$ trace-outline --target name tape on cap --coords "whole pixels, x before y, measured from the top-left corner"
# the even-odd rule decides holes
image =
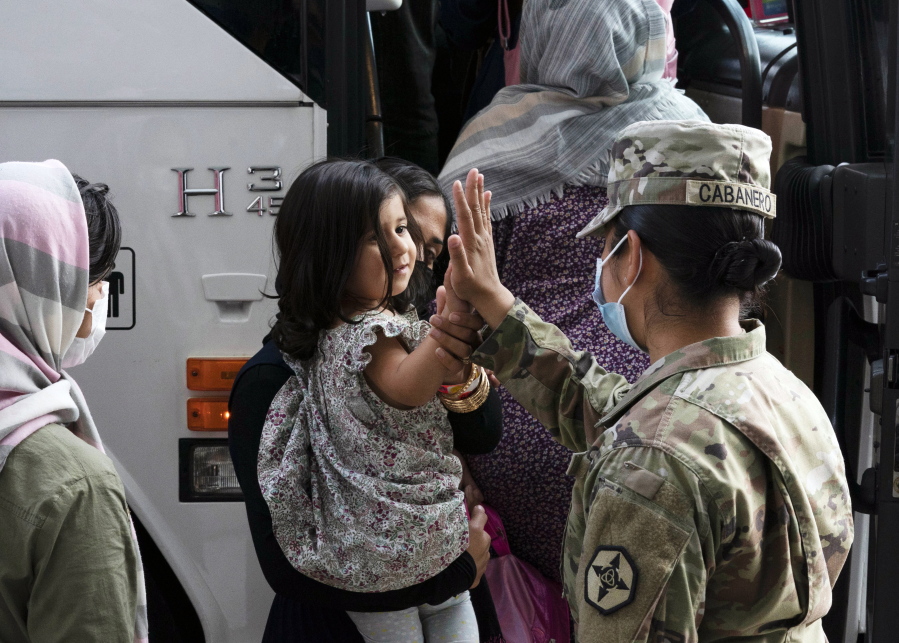
[[[691,180],[686,180],[686,203],[692,205],[724,206],[750,210],[772,219],[776,212],[776,195],[763,188],[739,183]]]

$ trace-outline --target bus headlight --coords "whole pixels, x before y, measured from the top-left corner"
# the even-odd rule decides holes
[[[230,456],[226,439],[199,439],[187,438],[179,440],[179,498],[181,502],[238,501],[242,501],[243,497]]]

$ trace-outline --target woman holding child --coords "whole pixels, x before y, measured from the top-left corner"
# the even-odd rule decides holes
[[[262,570],[277,595],[269,616],[264,640],[363,641],[348,613],[363,624],[384,616],[404,627],[403,633],[416,641],[412,627],[435,627],[454,611],[429,608],[454,599],[469,614],[447,640],[500,641],[500,635],[487,586],[481,581],[489,540],[481,528],[484,512],[474,508],[470,527],[461,508],[457,460],[446,447],[477,453],[492,449],[501,435],[499,401],[477,369],[466,368],[449,354],[425,356],[428,367],[464,371],[440,393],[450,410],[430,403],[412,409],[379,386],[376,369],[382,366],[369,342],[379,343],[401,327],[400,341],[410,348],[422,341],[421,328],[408,304],[420,306],[433,296],[430,272],[448,233],[448,203],[433,177],[420,167],[388,157],[372,163],[361,161],[325,161],[308,168],[292,186],[278,220],[280,314],[272,338],[238,375],[232,393],[229,437],[235,469],[244,491],[251,530]],[[311,490],[313,500],[337,509],[346,520],[313,527],[320,548],[314,552],[300,544],[313,517],[304,499]],[[431,529],[412,546],[397,551],[390,542],[411,538],[429,510],[465,526],[465,530]],[[346,350],[333,365],[318,346],[308,358],[292,361],[293,342],[305,336],[313,345],[323,341],[331,359],[339,342]],[[321,572],[329,557],[357,557],[357,565],[337,565],[343,580]],[[365,529],[366,520],[412,520],[412,527]],[[328,307],[350,320],[328,323],[313,321]],[[442,552],[438,537],[454,538],[460,548]],[[370,538],[381,539],[377,548],[355,548],[353,544]],[[402,502],[405,491],[419,494],[417,505]],[[314,449],[293,448],[304,440],[317,441]],[[399,398],[409,392],[405,378],[394,395]],[[390,625],[382,635],[393,641],[397,631]],[[316,479],[304,461],[324,474]],[[447,344],[456,353],[465,344]],[[297,395],[301,386],[314,394]],[[471,603],[464,599],[473,584]],[[391,269],[384,266],[384,247]],[[383,305],[379,297],[393,293]],[[360,314],[346,315],[360,305]]]

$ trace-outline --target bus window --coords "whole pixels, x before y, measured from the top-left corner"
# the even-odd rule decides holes
[[[188,0],[195,6],[253,52],[301,88],[305,94],[321,106],[326,107],[324,78],[325,72],[325,0]]]

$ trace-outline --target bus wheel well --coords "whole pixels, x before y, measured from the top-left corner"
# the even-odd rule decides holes
[[[157,546],[136,515],[131,513],[139,544],[147,593],[147,617],[150,643],[158,642],[173,643],[205,643],[205,638],[199,618],[182,585]]]

